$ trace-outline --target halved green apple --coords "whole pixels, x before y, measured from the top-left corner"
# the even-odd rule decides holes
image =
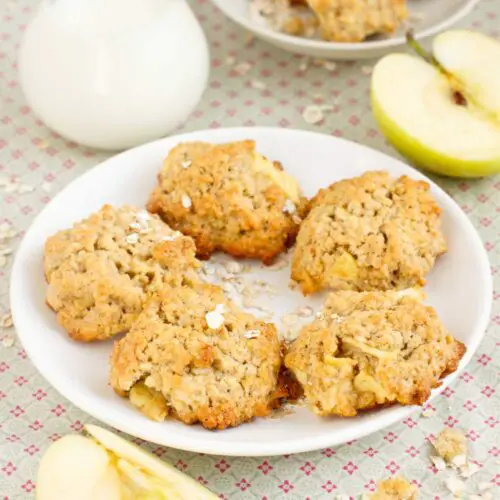
[[[418,166],[440,174],[459,177],[480,177],[500,172],[500,43],[482,34],[465,30],[453,30],[437,36],[433,41],[434,63],[419,57],[405,54],[391,54],[381,59],[374,68],[371,86],[372,111],[383,133],[391,144],[404,156]]]
[[[37,482],[37,500],[213,500],[219,498],[199,484],[199,483],[173,467],[109,431],[90,424],[85,427],[92,437],[88,438],[78,435],[67,435],[51,445],[42,458],[39,468]]]

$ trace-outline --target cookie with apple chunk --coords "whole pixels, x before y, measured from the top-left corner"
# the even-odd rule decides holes
[[[165,286],[152,297],[128,334],[115,344],[111,357],[110,384],[117,393],[128,398],[136,408],[153,420],[162,421],[169,417],[177,419],[187,424],[199,423],[209,429],[223,429],[239,425],[255,417],[268,415],[277,403],[277,399],[287,396],[278,386],[278,375],[281,362],[280,347],[275,326],[261,321],[237,308],[217,286],[194,282],[181,286],[171,287]]]
[[[181,283],[189,278],[196,280],[199,263],[195,258],[195,247],[192,239],[174,231],[155,216],[132,206],[115,207],[106,205],[82,221],[77,222],[70,228],[59,231],[45,241],[44,270],[48,284],[45,301],[57,314],[57,320],[74,340],[89,342],[108,339],[114,335],[127,331],[140,313],[148,296],[165,283]]]
[[[429,398],[432,389],[440,385],[440,379],[456,370],[465,350],[465,346],[448,332],[432,307],[424,305],[417,293],[388,291],[384,292],[339,292],[330,294],[319,317],[302,329],[294,343],[290,347],[285,358],[285,365],[292,372],[303,387],[307,406],[319,416],[336,415],[347,417],[355,416],[359,411],[398,403],[402,405],[422,405]]]
[[[148,209],[157,214],[172,227],[195,239],[198,257],[207,259],[214,251],[222,251],[240,258],[256,258],[267,264],[294,243],[306,202],[296,180],[285,172],[279,163],[270,161],[255,150],[255,141],[247,140],[224,144],[213,144],[198,142],[180,144],[170,151],[158,176],[158,184],[149,198]]]
[[[292,260],[292,277],[300,286],[305,295],[327,288],[339,290],[381,290],[410,288],[424,284],[426,275],[434,265],[436,258],[446,251],[446,243],[441,228],[441,211],[433,197],[428,183],[411,179],[407,177],[393,178],[386,172],[367,172],[361,176],[337,182],[319,192],[310,203],[310,211],[301,226]]]

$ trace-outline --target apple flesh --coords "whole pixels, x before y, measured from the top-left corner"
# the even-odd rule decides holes
[[[463,89],[476,107],[485,111],[498,121],[496,124],[500,125],[500,43],[494,39],[480,33],[464,30],[454,30],[441,34],[435,38],[433,44],[433,52],[435,57],[446,70],[453,75],[458,82],[462,82]]]
[[[440,66],[433,65],[419,57],[403,54],[391,54],[380,60],[373,71],[371,90],[372,109],[375,118],[388,141],[404,156],[418,166],[440,174],[458,177],[480,177],[500,172],[500,43],[481,34],[463,30],[455,30],[441,34],[435,38],[433,46],[435,58]]]
[[[79,435],[69,435],[60,439],[51,445],[43,456],[38,470],[36,494],[37,500],[121,500],[121,488],[120,481],[117,471],[112,465],[111,459],[105,449],[97,445],[91,440]]]
[[[210,500],[219,498],[197,482],[175,468],[107,430],[89,424],[86,428],[92,438],[88,438],[78,435],[67,435],[50,446],[43,456],[38,471],[36,500]]]
[[[158,493],[165,493],[165,500],[218,500],[217,496],[205,488],[198,482],[171,465],[146,452],[137,446],[121,438],[115,434],[97,426],[88,424],[85,428],[93,438],[110,453],[118,459],[117,465],[122,477],[126,475],[129,483],[134,482],[140,485],[145,480],[140,478],[147,477],[146,489],[149,481],[156,486]],[[130,500],[134,500],[137,496],[131,496]],[[158,498],[152,496],[150,500],[155,500]]]

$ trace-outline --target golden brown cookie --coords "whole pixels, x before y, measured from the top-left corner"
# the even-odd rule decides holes
[[[325,288],[340,290],[372,290],[403,289],[424,284],[426,275],[433,266],[436,258],[446,251],[446,244],[441,229],[441,211],[429,191],[429,186],[426,182],[413,180],[405,176],[393,180],[387,172],[368,172],[362,176],[337,182],[319,192],[310,203],[310,211],[300,228],[292,261],[292,279],[298,282],[304,294],[309,294]]]
[[[199,258],[209,258],[213,252],[220,250],[237,257],[257,258],[269,264],[276,255],[286,250],[294,242],[306,200],[302,197],[297,181],[283,171],[280,164],[268,160],[256,152],[254,141],[243,141],[228,144],[216,145],[198,142],[181,144],[171,150],[158,177],[158,184],[150,197],[148,208],[151,212],[159,214],[170,226],[194,238]]]
[[[320,24],[322,39],[339,42],[360,42],[373,35],[393,33],[408,16],[405,0],[379,0],[371,3],[364,0],[306,0],[309,6],[317,16]]]
[[[115,344],[111,358],[110,384],[118,394],[128,397],[133,405],[150,418],[160,421],[169,416],[188,424],[200,423],[208,429],[222,429],[238,425],[255,417],[267,415],[275,401],[280,360],[280,348],[275,327],[238,310],[236,306],[226,299],[220,287],[199,283],[172,289],[165,287],[152,297],[128,334]]]
[[[330,293],[323,311],[316,320],[302,330],[285,357],[285,364],[293,373],[304,389],[306,400],[311,410],[320,415],[338,415],[348,417],[356,415],[358,411],[396,403],[404,405],[421,405],[429,398],[432,388],[439,386],[441,378],[455,370],[465,350],[464,345],[449,334],[439,319],[434,309],[421,303],[420,298],[408,292],[344,292]]]
[[[86,341],[103,340],[117,333],[127,331],[140,312],[148,294],[154,291],[165,281],[173,283],[195,278],[194,271],[197,267],[194,242],[189,238],[170,228],[157,217],[143,210],[127,206],[116,208],[107,205],[86,219],[77,223],[70,229],[60,231],[48,239],[45,246],[44,268],[48,286],[46,297],[47,304],[56,312],[58,321],[75,340]]]

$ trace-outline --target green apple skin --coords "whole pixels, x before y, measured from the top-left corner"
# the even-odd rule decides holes
[[[371,94],[371,105],[373,115],[384,136],[395,149],[417,167],[441,175],[460,178],[478,178],[500,173],[500,158],[486,161],[467,161],[441,154],[427,147],[420,141],[409,134],[392,120],[383,110],[378,102],[374,91],[372,89]]]

